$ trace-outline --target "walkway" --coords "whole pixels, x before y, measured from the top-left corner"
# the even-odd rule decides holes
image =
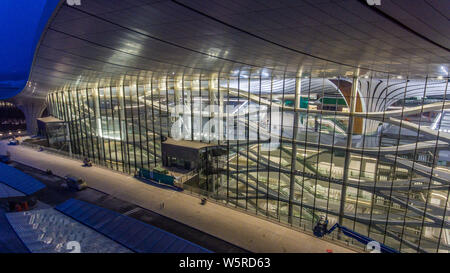
[[[324,253],[331,248],[335,253],[342,252],[356,252],[330,241],[319,239],[272,222],[256,217],[210,202],[204,206],[200,205],[200,199],[183,193],[151,186],[141,182],[130,176],[95,166],[90,168],[84,168],[79,161],[38,151],[28,147],[20,146],[7,146],[4,142],[0,142],[0,154],[4,154],[6,149],[10,150],[12,160],[43,170],[50,168],[56,175],[63,176],[68,173],[77,174],[88,182],[89,186],[124,200],[130,201],[140,206],[181,222],[234,244],[253,252],[267,252]],[[163,210],[159,207],[163,201],[165,205]]]

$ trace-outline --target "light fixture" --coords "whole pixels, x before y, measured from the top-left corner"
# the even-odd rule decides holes
[[[262,71],[261,69],[261,76],[264,77],[269,77],[270,74],[269,73],[267,70],[263,69]]]

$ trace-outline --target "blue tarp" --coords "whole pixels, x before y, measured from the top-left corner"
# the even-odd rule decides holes
[[[197,245],[181,238],[175,235],[135,219],[107,209],[75,199],[70,199],[65,202],[55,207],[55,209],[63,213],[88,226],[134,251],[142,253],[206,253],[211,251]]]
[[[6,198],[10,198],[17,197],[25,196],[24,194],[4,184],[0,182],[0,199]]]
[[[29,252],[16,233],[9,223],[4,212],[0,212],[0,253],[25,253]]]
[[[34,178],[14,168],[3,163],[0,163],[0,182],[1,182],[27,195],[30,195],[44,188],[46,186]]]

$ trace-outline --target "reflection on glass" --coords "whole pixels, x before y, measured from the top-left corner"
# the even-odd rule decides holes
[[[448,252],[450,248],[448,209],[450,152],[448,131],[449,103],[447,97],[447,81],[434,79],[412,80],[392,78],[365,79],[296,77],[278,76],[248,73],[241,75],[237,74],[229,76],[177,75],[127,77],[122,81],[98,88],[68,89],[49,94],[47,99],[53,116],[68,122],[71,149],[73,153],[89,157],[99,163],[114,169],[132,174],[141,169],[165,168],[171,172],[178,184],[187,190],[212,197],[229,205],[239,207],[253,214],[269,217],[309,231],[321,216],[327,217],[332,224],[336,222],[403,252]]]

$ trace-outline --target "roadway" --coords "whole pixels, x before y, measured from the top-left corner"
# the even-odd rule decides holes
[[[323,253],[329,248],[336,252],[355,252],[355,250],[345,247],[340,243],[317,238],[312,235],[301,232],[272,221],[247,214],[238,210],[228,208],[210,201],[204,206],[200,205],[200,199],[184,193],[151,186],[141,182],[133,177],[104,168],[95,166],[90,168],[83,168],[80,161],[39,151],[23,146],[9,146],[2,142],[0,153],[4,153],[6,148],[10,151],[12,160],[43,170],[50,168],[57,176],[63,176],[69,173],[75,173],[86,180],[91,187],[121,200],[125,200],[134,204],[172,219],[253,252],[281,252],[308,253],[312,252]],[[161,203],[165,204],[164,209],[161,209]]]

